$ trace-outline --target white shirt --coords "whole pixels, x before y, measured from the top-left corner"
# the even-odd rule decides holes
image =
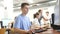
[[[40,27],[40,25],[37,18],[35,18],[32,23],[32,28]]]
[[[44,22],[49,23],[50,23],[50,20],[51,16],[47,15],[49,16],[46,15],[43,17],[49,20]]]

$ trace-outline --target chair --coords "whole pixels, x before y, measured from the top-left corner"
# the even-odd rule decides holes
[[[52,17],[52,24],[54,24],[54,20],[55,14],[53,12]]]
[[[0,34],[5,34],[6,29],[2,28],[0,30]]]
[[[1,28],[3,28],[3,23],[4,22],[0,21]]]

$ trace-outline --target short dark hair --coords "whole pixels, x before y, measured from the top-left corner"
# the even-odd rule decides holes
[[[39,13],[35,13],[34,16],[35,19],[37,17],[35,16],[40,14]]]
[[[41,9],[37,11],[39,12],[43,11],[41,10]]]
[[[27,3],[22,3],[21,6],[22,9],[25,5],[30,5]]]

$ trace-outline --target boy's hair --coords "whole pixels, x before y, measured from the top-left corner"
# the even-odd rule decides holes
[[[21,6],[22,9],[25,5],[30,5],[27,3],[22,3]]]

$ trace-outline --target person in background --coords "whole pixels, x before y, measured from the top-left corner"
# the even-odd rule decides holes
[[[38,20],[40,17],[39,13],[35,13],[34,15],[34,19],[32,23],[31,28],[33,31],[31,32],[36,33],[38,33],[44,31],[44,27],[47,27],[44,25],[45,26],[40,26],[40,24]]]
[[[49,12],[47,11],[45,16],[44,17],[44,18],[49,20],[45,21],[47,20],[44,20],[44,23],[48,25],[47,29],[48,28],[52,28],[50,27],[51,23],[50,24],[51,17],[49,16]]]
[[[26,16],[29,10],[29,4],[27,3],[22,3],[21,6],[22,14],[20,14],[20,15],[16,17],[14,27],[14,33],[21,34],[30,34],[31,30],[30,31],[31,22],[30,24],[30,19]]]
[[[42,9],[38,10],[38,12],[40,16],[40,18],[38,20],[40,24],[40,26],[45,28],[46,27],[48,26],[46,24],[41,22],[42,19],[46,21],[49,19],[44,18],[44,16],[42,14],[42,10],[40,10]]]
[[[31,26],[31,29],[33,33],[34,34],[38,31],[36,31],[37,29],[40,33],[39,29],[40,31],[40,25],[38,21],[38,20],[40,17],[39,18],[39,13],[35,13],[34,15],[34,19]]]
[[[35,13],[37,14],[34,14],[34,20],[33,20],[31,28],[34,29],[40,29],[40,25],[38,19],[40,18],[39,13]]]
[[[42,14],[42,10],[40,10],[42,9],[38,10],[38,12],[40,16],[40,18],[38,20],[40,24],[42,18],[43,18]]]

